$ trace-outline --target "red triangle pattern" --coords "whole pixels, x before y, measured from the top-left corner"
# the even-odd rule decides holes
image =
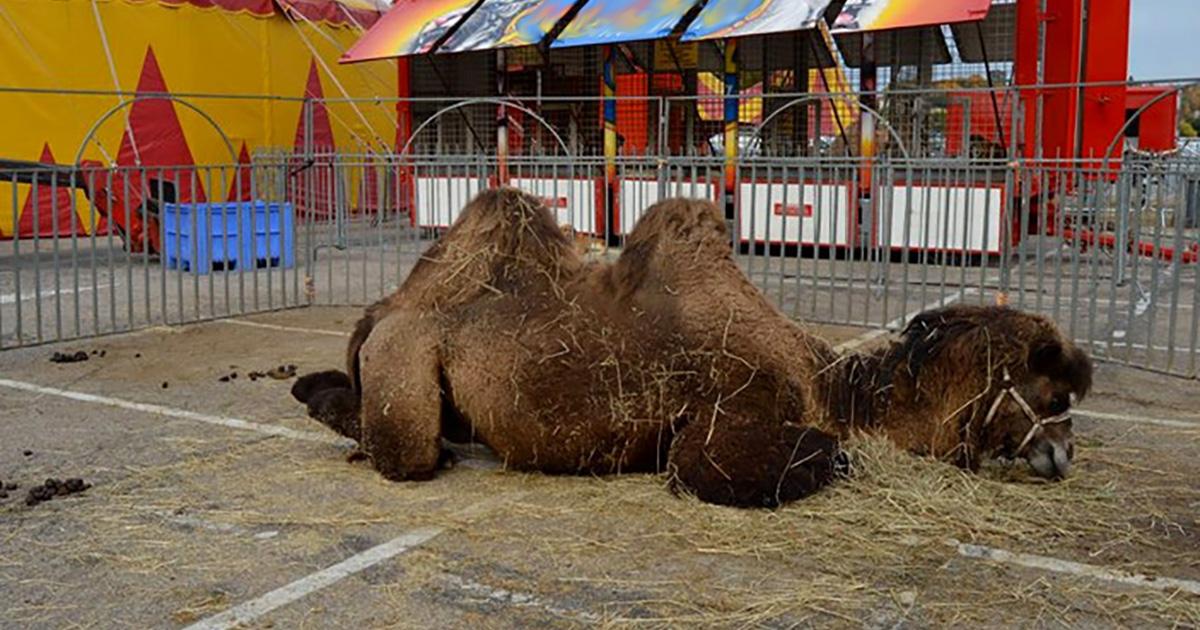
[[[303,97],[316,99],[313,103],[313,141],[314,149],[323,152],[331,152],[336,148],[329,113],[325,102],[318,67],[314,58],[310,64],[310,68]],[[294,149],[298,152],[303,152],[305,148],[305,115],[303,107],[297,125],[294,142]]]
[[[226,200],[230,202],[247,201],[251,200],[252,186],[252,172],[250,167],[251,161],[246,143],[242,142],[238,160],[238,167],[229,186]]]
[[[172,101],[163,99],[137,100],[130,110],[127,126],[122,138],[117,160],[119,166],[133,166],[138,165],[158,167],[192,167],[194,160]],[[176,185],[176,199],[180,202],[204,202],[206,198],[201,181],[193,182],[192,171],[188,169],[154,169],[147,171],[147,178],[162,180]],[[148,46],[137,88],[137,96],[169,92],[152,47]]]
[[[38,237],[68,236],[73,233],[83,235],[88,233],[86,226],[78,219],[74,220],[74,230],[72,230],[72,206],[71,191],[65,187],[55,187],[48,184],[40,184],[37,189],[37,216],[35,225],[34,196],[32,185],[26,196],[18,223],[16,235],[21,238]],[[57,164],[49,144],[45,142],[38,162],[45,164]],[[104,224],[101,219],[99,227],[103,230]]]

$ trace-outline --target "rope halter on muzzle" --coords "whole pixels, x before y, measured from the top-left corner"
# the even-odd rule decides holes
[[[1043,432],[1046,426],[1065,422],[1071,419],[1070,408],[1059,414],[1047,417],[1039,417],[1017,390],[1011,379],[1007,368],[1003,368],[1003,387],[991,406],[983,424],[986,428],[995,418],[1001,405],[1007,397],[1013,398],[1031,422],[1031,426],[1014,453],[1012,457],[1021,457],[1034,438]]]

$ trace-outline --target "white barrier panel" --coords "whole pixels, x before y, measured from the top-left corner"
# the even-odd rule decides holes
[[[480,179],[472,177],[415,177],[415,198],[417,222],[419,227],[448,227],[457,217],[462,208],[483,189]]]
[[[512,185],[542,198],[554,213],[558,225],[571,225],[575,231],[590,234],[596,234],[595,224],[596,182],[590,179],[515,178],[510,181]]]
[[[849,244],[849,189],[846,185],[814,184],[741,183],[739,193],[740,239],[745,242],[843,246]]]
[[[659,186],[656,180],[625,179],[620,182],[620,218],[618,234],[627,234],[640,219],[648,208],[659,201]],[[667,198],[677,197],[694,198],[711,200],[715,198],[716,187],[709,182],[667,181],[666,186]]]
[[[907,247],[913,250],[931,250],[976,253],[999,253],[1002,236],[1003,202],[1003,187],[931,186],[896,186],[891,189],[890,200],[883,200],[876,238],[895,249]]]

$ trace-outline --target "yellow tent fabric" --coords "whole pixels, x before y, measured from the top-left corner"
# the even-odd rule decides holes
[[[383,102],[329,103],[328,118],[338,150],[352,152],[394,144],[397,73],[393,62],[339,67],[336,60],[363,32],[351,19],[337,21],[305,18],[305,11],[287,10],[286,0],[269,4],[277,9],[269,12],[223,9],[221,1],[171,0],[3,0],[0,4],[0,111],[5,131],[0,137],[0,159],[38,161],[48,149],[58,163],[71,163],[82,146],[82,158],[110,165],[116,161],[131,107],[119,108],[84,145],[89,129],[125,99],[112,91],[135,93],[151,52],[168,90],[204,113],[212,122],[183,104],[172,105],[195,164],[233,164],[243,144],[249,152],[268,147],[293,148],[301,118],[302,102],[243,97],[248,94],[302,99],[315,72],[325,97],[383,98]],[[0,237],[10,237],[30,186],[18,185],[18,213],[11,212],[12,185],[0,182]],[[338,0],[354,10],[374,7],[372,0]],[[225,199],[225,190],[210,190],[208,199]],[[82,199],[78,211],[81,218],[91,215]],[[234,146],[232,156],[217,126]],[[308,4],[334,0],[302,0]]]

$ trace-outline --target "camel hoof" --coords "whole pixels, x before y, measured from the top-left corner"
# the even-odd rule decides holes
[[[307,374],[296,381],[291,389],[291,393],[298,402],[307,404],[316,393],[330,389],[352,389],[352,384],[349,377],[343,372],[336,370],[330,370]]]

